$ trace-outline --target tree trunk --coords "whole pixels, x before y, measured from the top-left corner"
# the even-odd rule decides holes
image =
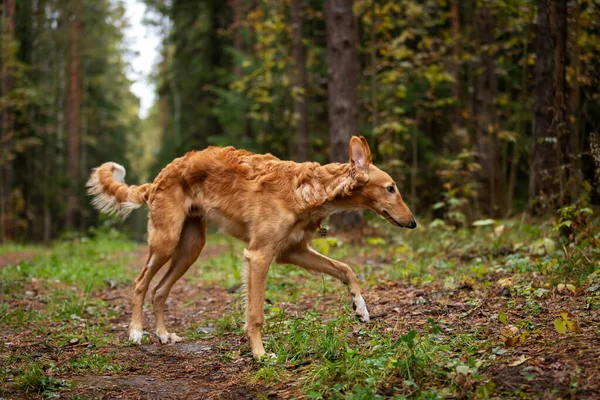
[[[241,33],[242,21],[242,15],[243,7],[242,0],[228,0],[228,4],[233,14],[233,22],[230,28],[233,32],[233,48],[241,52],[242,50],[242,37]],[[235,63],[234,68],[234,74],[238,79],[241,73],[239,64]]]
[[[519,116],[515,130],[517,135],[514,143],[507,187],[506,209],[505,216],[508,217],[513,213],[514,190],[515,188],[521,150],[520,137],[526,137],[527,135],[524,129],[523,130],[524,124],[523,118]],[[522,62],[523,62],[521,78],[521,88],[519,98],[519,104],[526,104],[528,93],[528,84],[527,77],[528,63],[529,31],[526,31],[523,46]],[[532,21],[528,21],[533,26]],[[533,12],[531,16],[533,19]]]
[[[569,131],[570,141],[570,150],[572,154],[573,172],[581,173],[581,150],[579,145],[580,139],[580,126],[581,114],[580,109],[581,101],[581,97],[579,81],[580,66],[579,53],[579,39],[580,25],[579,21],[580,13],[580,4],[579,0],[574,0],[573,21],[572,25],[574,32],[570,47],[571,51],[570,58],[572,65],[573,75],[571,81],[570,110],[571,116],[570,133]]]
[[[454,100],[456,101],[454,121],[455,127],[459,126],[461,118],[460,83],[460,57],[461,53],[460,34],[460,17],[458,0],[452,0],[450,4],[451,10],[450,14],[453,45],[453,55],[451,71],[452,71],[452,75],[455,81],[452,89]]]
[[[377,26],[378,22],[376,13],[375,0],[371,0],[370,12],[371,16],[370,39],[370,47],[371,84],[371,94],[372,118],[373,130],[375,130],[379,124],[379,119],[378,112],[379,114],[377,85],[377,42]]]
[[[306,97],[307,93],[306,62],[306,51],[303,42],[303,21],[301,4],[302,0],[291,0],[292,34],[293,57],[294,63],[294,86],[293,90],[294,108],[297,120],[296,124],[297,140],[297,157],[299,161],[307,161],[309,157],[308,127]]]
[[[67,203],[66,228],[69,229],[74,227],[78,209],[77,195],[79,187],[79,141],[80,119],[80,64],[79,47],[80,25],[80,0],[72,0],[72,16],[70,38],[70,51],[69,86],[67,105],[67,168],[70,181]]]
[[[566,59],[567,37],[567,7],[566,0],[547,0],[548,12],[554,53],[554,67],[553,71],[554,89],[554,100],[553,105],[554,117],[552,121],[552,129],[556,132],[556,136],[558,140],[558,148],[559,168],[558,173],[560,189],[558,203],[560,207],[570,202],[569,195],[572,191],[571,188],[566,188],[570,181],[571,169],[571,155],[568,128],[566,118],[567,111],[566,102],[567,93],[566,86]]]
[[[3,0],[3,9],[2,72],[2,96],[4,99],[1,112],[2,115],[0,139],[0,145],[2,149],[0,155],[0,241],[4,242],[12,238],[12,220],[13,222],[12,197],[13,175],[12,158],[14,134],[13,129],[13,111],[9,99],[9,94],[12,89],[13,81],[13,75],[10,66],[10,60],[14,55],[10,53],[13,40],[15,26],[16,0]]]
[[[169,124],[169,89],[168,66],[168,44],[166,38],[163,42],[162,57],[159,67],[159,75],[160,83],[158,92],[159,100],[159,116],[162,141],[168,140]]]
[[[477,52],[480,56],[479,73],[475,78],[474,109],[473,117],[475,121],[475,134],[479,162],[481,166],[479,177],[481,186],[479,192],[479,204],[482,211],[488,215],[497,215],[505,203],[501,201],[503,194],[503,180],[500,174],[500,156],[498,136],[498,120],[496,110],[496,101],[498,90],[498,84],[495,69],[495,60],[490,48],[494,41],[495,20],[488,7],[482,7],[477,10]]]
[[[330,157],[332,162],[349,162],[349,142],[351,137],[359,134],[357,89],[358,77],[358,63],[356,50],[354,18],[352,9],[353,5],[353,0],[326,0],[325,6],[326,14],[328,77],[328,114],[330,134]],[[362,214],[355,212],[347,212],[332,216],[331,221],[332,228],[336,231],[360,227],[362,220]]]
[[[560,186],[556,177],[559,172],[558,139],[553,124],[554,114],[553,110],[555,93],[554,70],[554,49],[550,28],[548,3],[554,0],[537,0],[538,15],[536,29],[536,56],[534,70],[535,81],[534,92],[534,110],[533,133],[530,170],[530,185],[531,207],[536,211],[540,211],[549,206],[553,208],[556,204],[556,196],[560,191]]]

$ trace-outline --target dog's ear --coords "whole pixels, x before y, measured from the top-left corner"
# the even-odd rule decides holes
[[[360,139],[363,144],[365,149],[367,153],[367,164],[371,164],[372,162],[372,160],[370,148],[366,139],[364,136],[360,136]]]
[[[368,169],[371,159],[370,151],[367,144],[366,146],[359,137],[353,136],[350,141],[350,162],[353,167],[362,172],[368,174]]]

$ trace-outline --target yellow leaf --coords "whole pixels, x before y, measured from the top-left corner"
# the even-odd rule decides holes
[[[498,321],[502,323],[503,324],[507,324],[507,317],[505,313],[503,312],[501,312],[498,316]]]
[[[574,285],[570,284],[568,284],[567,283],[566,288],[574,294],[576,293],[576,289]]]
[[[565,323],[568,328],[573,332],[575,333],[579,333],[580,331],[579,327],[576,321],[570,320],[565,320]]]
[[[494,228],[494,233],[496,237],[500,237],[504,231],[505,227],[504,225],[500,225]]]
[[[570,319],[571,317],[571,315],[567,312],[561,312],[560,315],[562,319],[566,321]]]
[[[554,325],[556,330],[559,334],[566,334],[567,332],[567,327],[564,319],[560,318],[556,318],[554,321]]]
[[[527,357],[523,355],[522,355],[514,361],[507,365],[511,366],[509,367],[514,367],[520,365],[529,359],[531,357]]]
[[[513,285],[513,280],[510,278],[502,278],[497,281],[497,284],[501,287],[512,287]]]

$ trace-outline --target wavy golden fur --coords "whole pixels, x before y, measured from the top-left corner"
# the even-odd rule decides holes
[[[265,355],[260,332],[263,321],[264,294],[268,269],[272,261],[296,265],[311,271],[329,274],[348,285],[355,311],[361,320],[368,321],[369,315],[355,275],[348,265],[321,255],[309,247],[310,240],[323,219],[336,212],[357,209],[373,209],[395,226],[414,228],[417,224],[389,175],[372,165],[370,150],[364,138],[353,137],[350,142],[350,162],[346,164],[299,163],[281,160],[269,154],[259,155],[229,147],[210,147],[202,151],[193,151],[167,165],[152,182],[139,186],[124,185],[125,169],[117,163],[108,162],[94,170],[87,184],[89,194],[94,196],[93,205],[102,212],[115,212],[125,217],[135,208],[148,203],[149,213],[148,233],[149,252],[146,264],[135,283],[129,339],[140,344],[142,336],[142,305],[151,280],[159,269],[170,260],[169,269],[153,290],[152,299],[156,322],[156,333],[162,343],[181,341],[176,334],[167,332],[164,322],[164,304],[172,287],[198,257],[205,243],[207,222],[213,223],[221,230],[247,243],[244,253],[244,278],[246,290],[246,333],[255,356]]]

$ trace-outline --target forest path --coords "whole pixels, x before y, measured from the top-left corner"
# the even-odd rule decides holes
[[[185,336],[186,327],[196,326],[199,320],[208,321],[205,325],[209,325],[225,313],[234,301],[233,294],[222,287],[190,279],[190,271],[174,287],[167,302],[165,314],[167,327],[184,338],[183,342],[174,344],[161,344],[154,333],[154,318],[148,294],[144,308],[145,338],[142,345],[129,345],[127,328],[131,314],[132,286],[109,288],[98,294],[100,298],[110,303],[113,309],[120,310],[119,317],[114,320],[113,333],[124,346],[102,349],[115,363],[128,367],[110,375],[99,375],[93,374],[66,378],[76,383],[71,394],[83,397],[103,398],[149,399],[255,399],[267,390],[263,385],[247,383],[247,377],[253,370],[252,360],[248,357],[233,359],[227,357],[224,353],[237,350],[245,342],[241,336],[233,334],[213,335],[215,327],[201,326],[191,331],[207,333],[194,335],[202,338],[191,340]],[[191,269],[197,268],[227,251],[226,246],[208,243]],[[147,249],[141,246],[129,266],[139,272],[147,256]],[[158,283],[167,269],[168,263],[153,280],[153,284]]]

